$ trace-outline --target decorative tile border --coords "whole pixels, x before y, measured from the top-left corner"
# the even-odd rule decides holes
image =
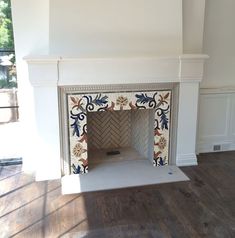
[[[153,165],[158,166],[167,165],[169,158],[169,129],[170,121],[171,99],[171,90],[165,90],[163,91],[153,91],[131,92],[94,93],[80,94],[82,93],[74,93],[67,94],[67,106],[69,118],[69,140],[70,162],[72,173],[77,174],[88,173],[88,157],[87,144],[88,140],[87,135],[87,112],[107,111],[126,110],[131,110],[154,109],[155,113],[154,140],[154,144]]]

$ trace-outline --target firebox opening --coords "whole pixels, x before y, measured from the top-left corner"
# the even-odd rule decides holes
[[[154,109],[143,109],[141,110],[128,110],[97,112],[89,112],[87,117],[88,127],[88,152],[89,168],[93,169],[96,165],[110,162],[123,161],[142,159],[148,159],[153,164],[154,144]]]

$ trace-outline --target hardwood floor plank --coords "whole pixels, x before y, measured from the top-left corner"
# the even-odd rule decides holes
[[[18,173],[14,176],[12,176],[10,177],[0,181],[0,198],[5,196],[13,192],[23,188],[29,185],[30,184],[34,183],[34,179],[31,175],[19,173]]]
[[[10,193],[6,196],[1,197],[0,200],[0,204],[5,204],[5,206],[0,206],[0,218],[5,215],[14,211],[17,209],[22,208],[26,206],[28,206],[33,202],[41,197],[43,197],[47,193],[53,190],[57,189],[61,187],[60,182],[61,181],[51,181],[47,182],[34,182],[24,187],[23,188]]]
[[[1,166],[0,164],[0,181],[13,176],[17,174],[21,173],[21,167],[22,167],[21,165],[9,166]]]
[[[171,237],[180,238],[197,237],[230,238],[235,237],[235,151],[223,153],[204,154],[199,156],[199,166],[183,167],[182,169],[190,179],[190,181],[122,189],[70,195],[61,195],[60,180],[35,182],[33,176],[20,173],[20,166],[0,168],[0,237],[34,237],[62,237],[111,238],[122,237],[127,238],[131,237],[140,238]]]

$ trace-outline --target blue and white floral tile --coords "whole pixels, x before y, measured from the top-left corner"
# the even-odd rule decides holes
[[[87,112],[108,111],[129,110],[155,109],[154,142],[153,166],[162,166],[168,164],[169,154],[169,136],[170,118],[171,96],[171,91],[149,91],[147,92],[126,92],[110,93],[88,94],[68,94],[68,103],[69,123],[70,127],[69,130],[70,158],[71,164],[70,164],[72,173],[79,174],[86,173],[88,172],[87,129]]]

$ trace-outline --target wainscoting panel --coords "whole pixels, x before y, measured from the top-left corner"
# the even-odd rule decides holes
[[[213,90],[205,89],[200,90],[199,113],[198,134],[197,153],[212,152],[234,150],[235,148],[235,92],[231,91],[218,89]]]
[[[231,126],[230,129],[231,127],[230,136],[231,134],[231,139],[233,142],[233,147],[235,150],[235,92],[233,95],[232,93],[231,100],[231,123],[230,121]]]

